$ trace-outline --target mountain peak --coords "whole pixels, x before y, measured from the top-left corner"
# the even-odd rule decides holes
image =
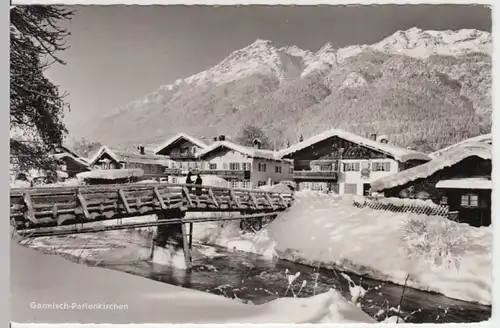
[[[251,44],[255,45],[259,45],[261,44],[268,45],[272,45],[273,42],[270,40],[262,39],[258,38]]]
[[[208,83],[217,85],[241,79],[254,74],[272,75],[282,80],[286,74],[284,66],[290,67],[283,63],[283,53],[294,57],[293,63],[301,62],[301,77],[305,76],[322,69],[340,64],[346,59],[356,55],[365,50],[373,50],[390,54],[396,54],[423,59],[433,55],[456,56],[471,52],[477,52],[491,54],[492,46],[492,40],[491,33],[472,29],[464,29],[456,31],[446,30],[442,31],[424,30],[418,27],[413,27],[406,30],[400,30],[378,42],[371,45],[351,45],[341,48],[334,48],[329,41],[316,52],[302,49],[294,45],[283,47],[278,47],[270,40],[258,38],[252,43],[229,54],[223,61],[211,68],[185,79],[179,80],[172,86],[162,86],[162,90],[173,90],[182,85],[194,87]]]

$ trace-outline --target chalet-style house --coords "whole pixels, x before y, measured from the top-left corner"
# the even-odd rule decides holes
[[[208,175],[216,175],[221,177],[229,182],[229,187],[236,188],[256,188],[264,185],[275,184],[281,181],[291,180],[293,167],[290,160],[281,159],[277,157],[275,151],[261,149],[261,144],[259,140],[254,140],[254,147],[247,147],[222,139],[224,140],[216,142],[202,151],[198,154],[199,168],[193,172]]]
[[[386,196],[392,197],[429,199],[436,203],[449,206],[449,212],[458,212],[458,221],[468,223],[473,226],[488,226],[491,222],[491,195],[492,183],[491,179],[492,161],[492,149],[490,144],[481,142],[477,143],[468,142],[445,151],[439,156],[424,164],[407,170],[398,174],[380,179],[372,183],[372,191],[381,192]]]
[[[57,160],[58,164],[58,172],[59,178],[65,179],[66,178],[74,178],[78,173],[90,171],[90,165],[87,160],[83,158],[67,148],[63,146],[56,146],[53,152],[50,156]]]
[[[101,170],[118,169],[142,169],[144,173],[142,178],[149,179],[153,178],[158,179],[165,176],[165,168],[171,167],[171,160],[166,156],[162,156],[151,154],[146,154],[143,146],[139,147],[139,152],[135,153],[116,150],[110,148],[106,146],[102,146],[97,152],[89,161],[90,165]]]
[[[181,174],[182,172],[177,171],[184,171],[184,175],[188,170],[197,168],[197,155],[209,146],[207,144],[200,140],[184,133],[180,133],[167,140],[162,144],[156,148],[154,152],[156,155],[167,156],[172,160],[171,166],[166,171],[167,174]]]
[[[431,159],[425,154],[389,144],[387,137],[372,134],[371,139],[338,129],[331,129],[282,150],[279,155],[281,158],[293,160],[293,179],[296,183],[297,190],[307,189],[344,194],[365,195],[369,194],[371,182],[421,164]]]

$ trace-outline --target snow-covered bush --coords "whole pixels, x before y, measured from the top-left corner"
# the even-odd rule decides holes
[[[423,258],[438,266],[445,265],[449,267],[455,267],[458,271],[460,267],[460,256],[463,250],[466,245],[466,241],[461,232],[457,223],[451,221],[439,222],[432,222],[422,219],[411,218],[402,225],[403,235],[401,239],[402,245],[410,257]]]

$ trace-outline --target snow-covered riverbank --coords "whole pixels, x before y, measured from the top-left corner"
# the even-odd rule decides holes
[[[244,304],[238,301],[206,293],[183,288],[120,272],[73,263],[59,256],[46,254],[20,245],[14,240],[11,244],[11,318],[12,322],[51,323],[76,322],[83,323],[262,323],[374,323],[373,319],[357,307],[348,302],[335,290],[308,298],[282,298],[262,305]]]
[[[278,216],[267,228],[254,234],[241,234],[239,230],[239,222],[228,222],[222,226],[216,223],[206,223],[197,225],[193,236],[199,241],[280,258],[314,266],[333,267],[378,279],[403,284],[408,275],[408,285],[418,289],[437,292],[452,298],[491,305],[492,267],[492,227],[474,228],[464,224],[457,224],[441,217],[435,217],[380,211],[352,206],[352,199],[310,192],[298,192],[293,206],[286,212]],[[412,231],[410,220],[414,224],[424,222],[424,231]]]

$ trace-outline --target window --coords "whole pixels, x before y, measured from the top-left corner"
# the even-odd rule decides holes
[[[357,194],[357,184],[351,184],[345,183],[344,186],[344,194]]]
[[[311,167],[311,171],[316,172],[320,171],[320,166],[314,165],[312,166]]]
[[[323,165],[321,166],[320,167],[320,171],[330,171],[332,170],[332,166],[330,165]]]
[[[461,206],[464,207],[478,207],[478,195],[472,194],[461,195]]]
[[[372,171],[377,172],[383,171],[386,172],[390,171],[390,162],[373,162],[372,165]]]
[[[242,163],[243,170],[248,171],[252,170],[251,169],[251,163]]]
[[[326,183],[320,182],[316,182],[312,183],[311,189],[314,191],[326,191],[327,187]]]
[[[229,165],[229,169],[232,170],[240,170],[240,163],[230,163]]]
[[[446,196],[442,196],[441,199],[440,204],[445,205],[449,204],[448,203],[448,197]]]
[[[151,165],[151,173],[156,173],[157,171],[157,166],[155,165]]]
[[[289,174],[293,174],[293,167],[290,167],[289,170]]]
[[[276,166],[275,167],[275,173],[277,173],[281,174],[282,172],[282,167],[278,165]]]
[[[242,188],[246,189],[248,189],[252,186],[250,186],[250,181],[243,181],[241,182]]]
[[[238,188],[239,182],[240,181],[234,180],[230,182],[231,184],[231,188]]]
[[[266,172],[267,165],[265,164],[267,163],[258,163],[258,171],[261,172]]]
[[[209,163],[209,169],[212,170],[217,170],[217,163]]]
[[[258,181],[257,187],[258,186],[259,187],[267,185],[266,184],[266,182],[264,181]]]
[[[177,177],[172,177],[172,182],[173,184],[177,184],[178,182],[178,181]]]
[[[360,171],[360,163],[343,163],[344,172],[355,171],[357,172]]]

